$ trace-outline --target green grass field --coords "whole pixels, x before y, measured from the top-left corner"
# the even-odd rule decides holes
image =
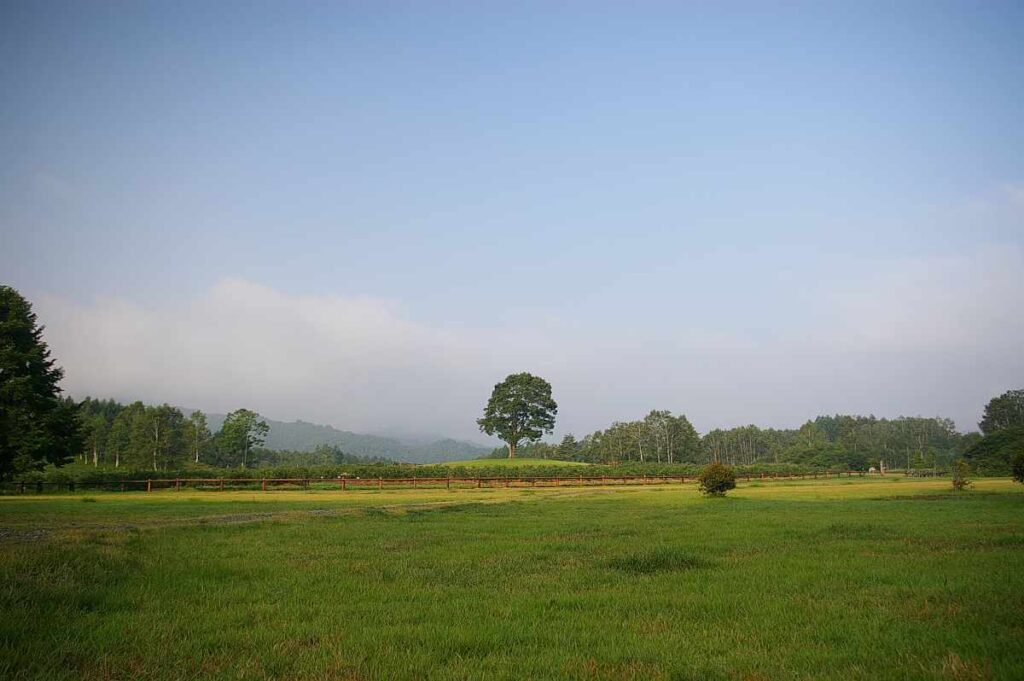
[[[177,492],[0,497],[0,678],[99,678],[540,679],[1018,679],[1024,677],[1024,488],[1005,480],[979,480],[974,490],[953,495],[947,482],[886,479],[744,483],[726,499],[703,499],[692,485],[648,487],[379,491]]]
[[[539,466],[560,467],[585,467],[590,464],[579,462],[533,458],[515,458],[511,459],[505,458],[500,459],[489,458],[485,459],[478,459],[448,462],[444,465],[455,467],[477,468],[506,467],[513,468]]]

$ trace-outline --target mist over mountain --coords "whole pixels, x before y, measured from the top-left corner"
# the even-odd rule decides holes
[[[492,448],[450,438],[442,438],[426,441],[357,433],[337,429],[328,425],[316,424],[304,421],[284,422],[263,417],[270,429],[264,446],[276,450],[309,451],[322,444],[339,446],[346,453],[362,456],[383,457],[408,463],[430,463],[477,458],[490,452]],[[207,414],[210,430],[215,432],[221,428],[225,414]],[[185,414],[191,413],[192,409],[182,409]]]

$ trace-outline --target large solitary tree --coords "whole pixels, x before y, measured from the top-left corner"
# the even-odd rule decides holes
[[[11,287],[0,285],[0,480],[30,470],[40,470],[48,464],[63,465],[82,449],[83,441],[77,406],[73,401],[61,399],[59,383],[64,373],[50,356],[49,350],[42,337],[43,327],[39,325],[29,302]]]
[[[558,405],[552,398],[552,386],[544,379],[524,372],[510,375],[502,382],[495,386],[485,408],[483,417],[477,420],[480,430],[489,435],[496,435],[506,443],[510,458],[514,458],[517,447],[522,441],[535,442],[544,434],[552,432]]]

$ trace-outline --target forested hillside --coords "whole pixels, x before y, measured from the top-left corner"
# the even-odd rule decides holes
[[[123,404],[115,401],[87,398],[78,405],[87,445],[78,458],[93,464],[168,469],[185,463],[250,467],[265,465],[330,465],[381,460],[428,463],[475,458],[487,452],[486,448],[450,439],[427,443],[409,444],[396,439],[355,433],[301,421],[287,423],[268,419],[243,409],[227,414],[205,414],[198,410],[185,410],[168,405]]]
[[[269,428],[264,447],[271,450],[304,452],[310,452],[322,445],[338,447],[347,453],[362,457],[379,457],[414,463],[429,463],[476,458],[488,452],[489,448],[453,439],[443,439],[427,443],[410,443],[394,438],[345,431],[326,425],[316,424],[300,420],[287,422],[265,419]],[[219,429],[224,419],[223,414],[208,414],[209,427],[215,431]]]

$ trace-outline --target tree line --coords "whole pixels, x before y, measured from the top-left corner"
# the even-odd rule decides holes
[[[819,416],[795,429],[761,428],[755,425],[712,430],[701,436],[685,415],[673,415],[669,410],[653,410],[642,419],[618,422],[578,439],[572,434],[567,434],[557,443],[533,442],[518,446],[519,455],[525,457],[610,464],[628,462],[708,464],[716,462],[731,465],[792,464],[814,468],[840,468],[848,470],[865,470],[882,465],[890,469],[945,469],[957,458],[966,456],[988,435],[958,432],[952,419],[938,417],[901,417],[890,419],[872,416],[844,415]],[[506,456],[506,448],[498,448],[490,455],[496,459]],[[1005,434],[988,442],[1018,441]],[[979,460],[983,458],[984,447],[975,451]],[[1013,422],[1011,412],[1003,420]]]
[[[197,409],[186,416],[179,408],[168,405],[146,405],[139,401],[125,405],[114,400],[86,398],[77,407],[84,434],[84,446],[77,456],[78,462],[105,467],[162,470],[178,470],[190,465],[205,465],[222,468],[248,468],[282,466],[322,466],[387,460],[376,458],[366,458],[348,454],[335,445],[322,444],[310,451],[299,452],[270,450],[261,447],[269,431],[267,424],[256,412],[244,408],[229,412],[219,430],[211,432],[207,415]]]
[[[242,408],[228,414],[220,430],[211,434],[206,415],[201,411],[193,411],[187,417],[179,408],[168,405],[146,405],[139,401],[126,405],[113,400],[86,398],[77,406],[85,435],[85,446],[78,456],[80,462],[114,467],[149,468],[155,471],[180,468],[186,463],[202,463],[222,467],[248,467],[254,464],[253,450],[264,442],[268,429],[266,422],[255,412]]]
[[[728,465],[795,464],[817,468],[867,469],[874,465],[887,468],[945,468],[978,441],[979,435],[958,433],[952,420],[943,418],[903,417],[892,419],[853,415],[819,416],[796,429],[763,429],[754,425],[712,430],[701,437],[686,415],[675,415],[667,410],[652,410],[642,419],[616,422],[579,440],[567,433],[557,445],[540,442],[542,435],[552,433],[558,408],[548,381],[528,373],[516,373],[495,385],[478,425],[483,432],[498,436],[506,442],[506,449],[495,449],[492,457],[523,455],[530,457],[600,463],[719,463]],[[1013,398],[1014,391],[990,402],[981,426],[983,432],[1024,420],[1024,409]]]

